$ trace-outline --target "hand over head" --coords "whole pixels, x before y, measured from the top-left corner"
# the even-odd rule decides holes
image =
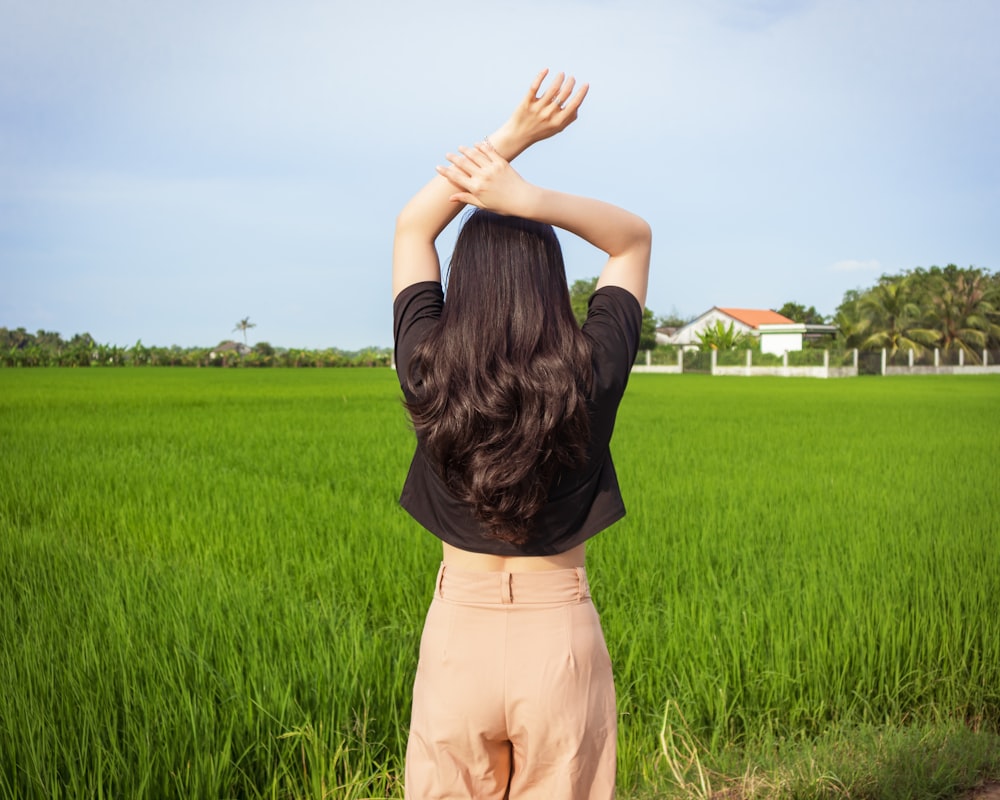
[[[573,77],[566,77],[564,73],[557,73],[543,93],[538,94],[548,73],[546,68],[536,76],[527,94],[502,128],[505,134],[518,144],[519,151],[560,132],[577,119],[577,113],[590,87],[586,83],[573,94],[576,83]]]
[[[479,143],[474,147],[460,147],[458,155],[449,153],[445,156],[451,165],[437,167],[437,172],[454,185],[459,191],[450,196],[451,201],[470,204],[502,214],[521,216],[526,215],[534,187],[523,179],[487,141]]]

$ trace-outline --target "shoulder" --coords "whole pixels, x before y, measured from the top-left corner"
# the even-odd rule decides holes
[[[582,330],[595,349],[595,361],[601,353],[606,357],[625,361],[630,368],[637,354],[639,337],[641,332],[643,310],[635,296],[624,288],[609,285],[599,289],[590,297],[587,317]]]
[[[400,339],[406,337],[414,326],[423,323],[436,321],[440,316],[444,300],[442,285],[437,281],[425,281],[412,284],[403,289],[393,300],[394,339],[398,348]]]
[[[399,379],[404,391],[408,388],[409,365],[414,351],[438,323],[444,304],[443,290],[440,281],[426,281],[412,284],[403,289],[395,298],[393,304],[394,323],[393,327],[395,358]]]

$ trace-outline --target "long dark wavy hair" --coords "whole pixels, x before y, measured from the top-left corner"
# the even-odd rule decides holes
[[[590,429],[587,400],[592,380],[591,350],[572,313],[561,248],[551,226],[477,210],[467,218],[459,234],[449,267],[446,299],[439,323],[414,351],[409,377],[416,399],[406,404],[419,440],[450,491],[473,508],[487,535],[507,542],[522,543],[529,541],[533,520],[543,506],[558,470],[582,466],[586,460]]]

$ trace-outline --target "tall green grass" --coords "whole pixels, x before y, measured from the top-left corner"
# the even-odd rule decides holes
[[[0,797],[400,797],[410,683],[440,547],[395,504],[413,446],[389,370],[135,370],[0,370],[0,757]],[[589,568],[616,670],[620,715],[620,785],[627,794],[670,785],[661,730],[682,730],[708,760],[809,740],[848,726],[967,724],[994,732],[1000,725],[1000,616],[996,453],[1000,382],[991,378],[863,379],[833,382],[634,375],[621,411],[613,448],[630,515],[590,546]]]
[[[629,519],[592,548],[608,628],[623,680],[622,712],[638,717],[624,732],[639,750],[672,701],[670,718],[715,752],[734,742],[748,746],[818,735],[831,726],[959,719],[996,726],[1000,718],[1000,565],[997,455],[1000,382],[994,380],[863,379],[828,382],[635,375],[616,439],[620,479],[631,490]]]

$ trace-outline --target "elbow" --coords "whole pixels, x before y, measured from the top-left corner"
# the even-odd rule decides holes
[[[395,232],[397,236],[413,229],[414,225],[414,215],[409,211],[408,207],[404,207],[397,216],[395,222]]]
[[[418,231],[427,225],[420,205],[415,202],[415,199],[411,199],[398,213],[395,222],[395,230],[397,234],[410,234]]]
[[[420,210],[408,206],[403,208],[396,217],[394,235],[396,241],[416,242],[433,244],[440,233]]]
[[[636,228],[635,235],[638,245],[651,250],[652,234],[652,229],[648,222],[640,217],[636,217]]]
[[[647,260],[651,252],[652,238],[652,229],[648,222],[641,218],[636,216],[633,223],[633,228],[631,232],[629,245],[631,250],[636,253],[645,253]]]

